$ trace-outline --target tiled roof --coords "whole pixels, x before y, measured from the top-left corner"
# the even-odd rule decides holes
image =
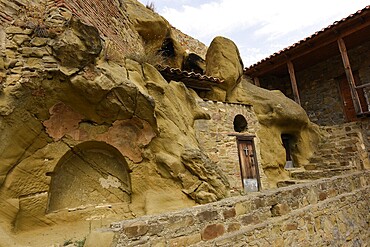
[[[162,74],[164,73],[173,75],[173,76],[178,78],[188,79],[199,80],[200,82],[205,81],[203,82],[208,82],[218,84],[220,84],[224,82],[225,81],[219,78],[205,75],[203,75],[199,73],[184,71],[179,68],[175,68],[167,66],[162,66],[158,65],[157,68],[161,73]]]
[[[312,39],[322,34],[323,33],[336,27],[340,24],[360,15],[365,12],[370,10],[370,5],[369,5],[364,8],[360,10],[355,13],[350,15],[347,17],[335,22],[327,27],[322,29],[307,37],[306,38],[299,41],[290,46],[279,51],[266,58],[265,58],[258,62],[244,69],[248,70],[253,68],[264,62],[265,62],[294,48],[306,42],[308,42]]]

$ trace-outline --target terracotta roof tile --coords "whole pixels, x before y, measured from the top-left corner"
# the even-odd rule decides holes
[[[205,75],[203,75],[199,73],[184,71],[179,68],[175,68],[167,66],[164,66],[158,65],[157,68],[161,73],[167,73],[177,75],[177,76],[192,79],[196,79],[200,81],[204,81],[213,83],[220,84],[224,82],[225,81],[219,78]]]

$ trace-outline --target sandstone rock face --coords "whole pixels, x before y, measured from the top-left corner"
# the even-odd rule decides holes
[[[229,91],[233,89],[240,79],[243,73],[243,65],[238,49],[232,40],[222,37],[216,37],[211,43],[207,51],[206,58],[206,75],[217,77],[226,81],[222,85],[222,89]]]
[[[153,11],[143,7],[141,4],[133,0],[129,0],[126,4],[130,20],[132,21],[136,30],[140,35],[142,39],[145,47],[146,53],[153,53],[160,52],[164,57],[166,64],[174,67],[181,68],[182,63],[185,52],[184,48],[180,44],[175,38],[175,36],[172,31],[171,25],[164,18]]]
[[[80,21],[73,18],[70,21],[70,27],[55,39],[53,41],[51,45],[52,49],[59,61],[62,69],[67,75],[71,75],[76,70],[80,69],[84,67],[92,61],[102,50],[102,46],[99,34],[96,28],[86,25],[82,25]]]
[[[15,241],[19,244],[28,243],[26,231],[36,230],[40,227],[60,225],[69,222],[91,222],[95,219],[103,219],[107,223],[113,220],[166,211],[215,201],[228,196],[228,182],[203,152],[195,136],[193,126],[195,119],[206,119],[210,117],[197,105],[195,92],[188,89],[180,82],[167,82],[153,66],[128,59],[111,60],[105,56],[105,45],[97,29],[73,18],[54,35],[49,37],[37,37],[33,30],[24,26],[9,26],[2,30],[1,47],[6,47],[1,57],[3,62],[0,69],[3,87],[0,92],[0,226],[5,232],[16,231]]]

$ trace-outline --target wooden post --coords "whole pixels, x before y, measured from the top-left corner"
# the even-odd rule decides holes
[[[253,78],[254,84],[255,85],[259,87],[260,87],[260,82],[258,77],[255,77]]]
[[[288,60],[287,64],[290,77],[291,80],[291,84],[293,92],[295,102],[301,105],[299,94],[299,93],[296,80],[294,69],[294,67],[293,63],[289,60]]]
[[[338,44],[342,59],[345,71],[345,72],[351,91],[352,98],[354,103],[355,110],[357,114],[363,112],[361,108],[361,106],[358,93],[357,94],[355,82],[350,64],[350,63],[349,59],[344,40],[342,38],[338,38],[337,42]]]

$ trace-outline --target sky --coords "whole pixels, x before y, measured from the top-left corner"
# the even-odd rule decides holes
[[[290,0],[190,0],[139,0],[143,5],[154,3],[155,11],[164,17],[176,28],[209,46],[213,38],[217,36],[224,36],[234,41],[238,47],[245,67],[247,67],[303,39],[335,22],[352,14],[370,4],[370,0],[312,0],[308,1]]]

